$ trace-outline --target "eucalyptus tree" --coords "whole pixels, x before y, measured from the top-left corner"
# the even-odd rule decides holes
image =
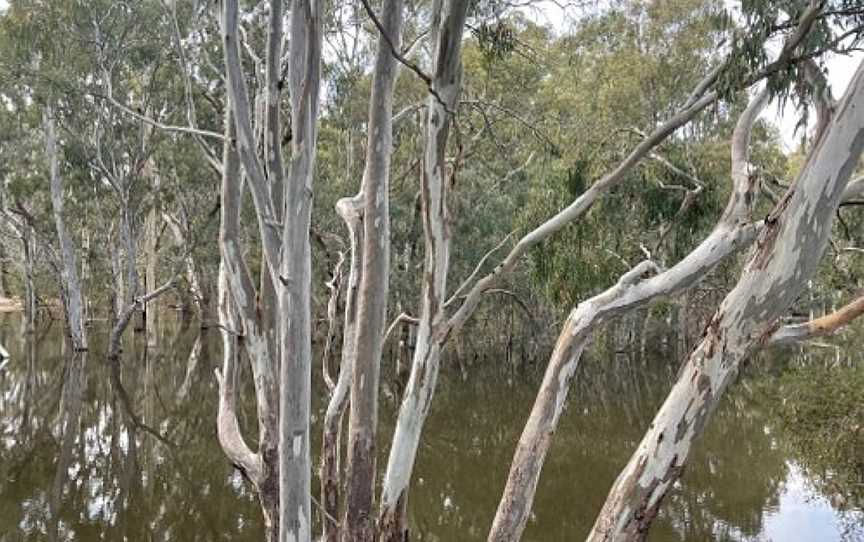
[[[707,329],[705,338],[688,358],[676,383],[629,463],[617,480],[599,516],[589,540],[643,539],[666,493],[680,476],[693,443],[701,434],[717,403],[749,354],[779,333],[777,319],[783,316],[814,272],[829,239],[831,221],[864,148],[864,68],[863,64],[856,73],[845,96],[836,106],[836,113],[819,137],[800,176],[769,216],[736,286],[717,310]],[[819,330],[815,324],[808,331]]]
[[[677,264],[665,272],[649,259],[625,273],[614,287],[580,304],[570,315],[558,341],[536,402],[517,449],[507,486],[490,533],[490,540],[514,540],[519,538],[529,512],[538,474],[565,401],[567,390],[582,351],[590,337],[592,325],[606,317],[607,311],[627,310],[658,294],[664,295],[682,288],[703,277],[719,260],[749,244],[763,226],[747,218],[753,211],[747,209],[756,201],[757,176],[747,161],[750,127],[768,95],[763,91],[741,118],[732,143],[732,177],[735,185],[729,205],[715,232]],[[592,535],[598,539],[642,539],[661,499],[655,495],[649,506],[637,507],[632,500],[623,504],[617,487],[607,503],[607,508],[621,505],[613,519],[602,514]],[[822,4],[811,3],[806,10],[795,14],[791,20],[797,22],[797,27],[787,24],[787,28],[793,29],[776,63],[790,59],[796,54],[808,59],[806,48],[814,48],[812,40],[799,50],[811,27],[822,18]],[[637,482],[644,464],[635,459],[617,482],[626,488],[630,483],[649,493],[654,492],[654,486]],[[675,435],[674,427],[667,424],[664,431],[654,429],[662,418],[658,418],[649,433],[655,438],[649,448],[661,447],[666,435]],[[723,243],[726,249],[712,247],[717,234],[726,235],[737,232]],[[680,468],[671,475],[658,482],[663,488],[680,474]],[[801,336],[809,336],[818,324],[801,328]],[[680,398],[675,404],[686,412],[687,399]],[[681,455],[675,455],[672,462],[679,466],[683,463]],[[852,150],[851,163],[857,163],[858,151]],[[846,309],[843,314],[850,317],[854,312]],[[848,322],[848,318],[838,318],[833,320]],[[647,452],[638,458],[648,458]],[[699,432],[704,418],[700,418]]]
[[[60,246],[55,259],[61,272],[61,291],[75,348],[85,348],[82,284],[74,245],[77,240],[89,252],[92,245],[114,246],[111,233],[117,233],[117,250],[109,250],[117,302],[112,310],[117,322],[109,348],[116,357],[123,329],[142,303],[138,268],[138,228],[141,208],[151,201],[138,185],[159,175],[153,157],[161,139],[141,119],[126,113],[131,110],[124,102],[145,111],[163,107],[168,80],[160,69],[158,44],[166,30],[159,12],[149,3],[134,5],[106,3],[77,4],[42,3],[23,0],[12,2],[2,19],[8,55],[4,60],[4,75],[14,84],[9,86],[22,96],[21,107],[42,111],[46,182],[36,186],[50,187],[56,242]],[[51,29],[64,29],[75,37],[75,47],[65,47],[54,39]],[[105,259],[86,255],[82,260],[87,271],[94,261],[106,273]],[[110,228],[95,228],[94,221],[102,218]],[[161,293],[168,288],[153,288]]]
[[[580,280],[599,262],[588,287],[606,282],[610,270],[637,257],[641,241],[653,245],[649,259],[628,270],[611,286],[576,305],[564,324],[518,448],[489,539],[514,541],[522,535],[544,460],[582,353],[601,323],[658,299],[684,291],[757,239],[756,255],[684,370],[691,380],[680,382],[607,504],[593,537],[640,538],[740,360],[764,338],[775,343],[829,331],[860,313],[858,304],[827,320],[775,331],[776,322],[813,270],[800,264],[802,242],[813,255],[824,249],[832,211],[848,190],[849,165],[858,155],[860,74],[844,102],[821,108],[822,130],[801,179],[768,220],[758,221],[759,176],[767,169],[751,145],[760,109],[826,50],[845,46],[832,23],[853,21],[856,4],[783,3],[786,15],[764,2],[759,17],[729,24],[720,1],[689,0],[666,8],[625,2],[585,21],[574,36],[559,39],[516,14],[509,22],[487,3],[440,0],[414,7],[397,0],[339,6],[305,0],[252,3],[224,0],[214,25],[210,5],[157,2],[53,5],[17,0],[12,15],[43,13],[80,40],[74,56],[42,44],[43,57],[31,59],[28,89],[39,102],[26,113],[44,119],[54,222],[68,297],[74,289],[74,251],[65,248],[76,235],[69,193],[97,194],[110,227],[91,233],[98,240],[120,238],[112,256],[119,296],[109,354],[117,359],[123,330],[142,305],[174,285],[157,286],[157,234],[164,220],[178,247],[176,255],[201,306],[206,303],[208,251],[193,252],[210,217],[219,211],[218,319],[223,341],[217,421],[218,439],[228,459],[244,473],[258,494],[269,541],[312,539],[312,347],[314,328],[313,236],[326,246],[341,218],[348,230],[347,254],[325,247],[335,264],[329,283],[324,375],[328,390],[321,453],[321,522],[326,540],[405,540],[408,536],[408,492],[445,349],[476,314],[483,299],[526,271],[526,256],[542,268],[541,248],[562,268],[555,280]],[[377,500],[378,402],[387,330],[407,321],[415,331],[416,343]],[[328,74],[323,42],[330,38],[324,20],[345,16],[355,52],[338,51],[333,86],[350,79],[351,96],[320,96]],[[240,361],[249,358],[257,421],[257,447],[247,444],[238,405]],[[359,148],[366,154],[358,193],[336,202],[336,214],[313,218],[313,186],[322,188],[329,204],[356,184]],[[505,239],[474,261],[482,235],[461,234],[482,221]],[[704,232],[715,210],[720,220],[688,254],[684,249],[697,235],[675,237],[674,221]],[[331,376],[329,358],[337,336],[341,290],[345,290],[339,377]],[[521,39],[554,58],[546,65],[536,56],[493,65],[517,49]],[[731,130],[731,166],[690,167],[691,159],[725,152]],[[511,244],[507,214],[530,202],[514,221],[529,228]],[[731,168],[730,200],[721,215],[722,189],[703,179],[725,177]],[[417,318],[401,313],[387,328],[387,316],[411,305],[412,287],[419,293]],[[139,242],[144,230],[148,287],[139,285]],[[769,85],[745,109],[736,102],[765,77]],[[343,417],[349,407],[346,469],[340,465]],[[659,196],[672,179],[688,186],[678,199]],[[763,45],[770,36],[786,39],[778,55],[770,58]],[[220,176],[219,207],[205,189],[214,172]],[[567,186],[563,197],[539,187],[552,178]],[[244,229],[244,203],[248,193],[254,220],[250,232]],[[617,207],[619,222],[588,221]],[[72,77],[58,66],[67,59],[85,74]],[[473,214],[464,212],[468,192],[480,199]],[[163,69],[163,53],[169,49],[178,69]],[[422,274],[414,262],[422,229]],[[644,179],[659,185],[656,191],[633,186]],[[589,289],[581,283],[567,299],[573,301]],[[401,188],[416,170],[419,187]],[[620,145],[623,126],[634,148]],[[664,271],[657,257],[678,262]],[[339,281],[347,255],[347,287]],[[817,181],[828,178],[828,192],[821,192]],[[571,225],[593,235],[570,235]],[[779,288],[780,303],[765,306]],[[734,131],[724,125],[740,114]],[[486,175],[467,192],[463,185]],[[651,226],[647,235],[627,230]],[[602,246],[612,238],[624,248]],[[478,76],[462,66],[486,69]],[[209,145],[221,143],[221,158]],[[452,288],[453,276],[468,276]]]
[[[350,349],[343,352],[344,365],[340,369],[339,381],[350,378],[350,411],[348,431],[348,453],[345,518],[342,527],[342,541],[371,541],[375,538],[374,511],[373,506],[376,483],[376,438],[378,415],[378,396],[387,307],[390,267],[390,218],[389,201],[392,140],[393,93],[398,71],[395,56],[400,45],[403,4],[402,0],[389,0],[382,3],[379,38],[370,97],[365,168],[359,194],[350,200],[339,200],[345,207],[356,206],[348,215],[359,215],[361,226],[347,221],[348,228],[362,231],[351,231],[352,238],[358,234],[361,241],[352,254],[351,270],[357,289],[349,294],[357,319],[346,328],[346,345]]]
[[[46,104],[44,111],[44,125],[46,156],[49,163],[52,207],[62,263],[61,280],[64,292],[63,299],[68,324],[73,346],[77,350],[86,350],[88,346],[85,325],[85,318],[83,297],[79,278],[77,258],[71,237],[67,231],[64,216],[64,205],[63,182],[60,171],[58,145],[55,123],[51,106]]]
[[[322,34],[322,3],[299,0],[291,4],[287,77],[283,80],[284,5],[280,0],[269,4],[267,43],[261,101],[265,116],[260,124],[265,152],[260,156],[253,124],[253,108],[240,56],[239,7],[236,1],[223,2],[221,22],[227,89],[222,199],[223,224],[220,239],[224,272],[247,339],[256,385],[259,425],[259,453],[252,453],[237,430],[236,413],[222,407],[231,407],[230,388],[225,385],[234,374],[222,374],[219,433],[223,448],[258,487],[270,538],[284,540],[310,540],[311,532],[310,390],[311,386],[311,252],[309,239],[313,172],[316,153]],[[262,249],[262,265],[278,300],[273,316],[276,329],[261,327],[254,286],[230,225],[237,223],[236,212],[242,192],[241,168],[253,197]],[[286,173],[283,161],[280,99],[283,84],[289,89],[291,108],[291,159]],[[231,307],[222,307],[219,314],[229,314]]]

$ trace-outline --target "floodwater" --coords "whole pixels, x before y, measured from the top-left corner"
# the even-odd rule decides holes
[[[86,356],[73,357],[63,350],[60,326],[42,327],[33,338],[23,338],[16,315],[0,320],[0,339],[12,356],[0,370],[0,542],[48,540],[106,541],[261,541],[260,513],[253,494],[222,454],[215,436],[216,386],[213,370],[219,363],[219,337],[215,331],[201,333],[194,324],[184,329],[171,314],[161,320],[159,349],[145,349],[140,336],[128,341],[120,373],[113,373],[104,359],[104,330],[93,329],[93,350]],[[654,541],[864,541],[864,513],[850,505],[835,506],[837,489],[830,497],[819,492],[822,485],[798,464],[771,423],[770,408],[754,399],[753,387],[771,385],[772,371],[749,371],[722,404],[692,458],[684,476],[666,502],[649,540]],[[444,367],[424,436],[409,504],[414,539],[429,541],[484,541],[517,440],[541,377],[538,368],[513,368],[487,363],[468,368]],[[614,478],[625,463],[674,378],[677,363],[669,356],[655,355],[641,361],[621,356],[611,360],[585,359],[545,467],[524,541],[583,540]],[[382,396],[382,433],[392,432],[397,387],[389,382]],[[240,421],[254,436],[254,408],[247,400]],[[158,432],[169,444],[161,442],[142,427]],[[323,404],[317,404],[316,421],[322,416]]]

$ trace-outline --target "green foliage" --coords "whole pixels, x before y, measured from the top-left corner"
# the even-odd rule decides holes
[[[499,21],[493,24],[487,23],[483,23],[473,31],[479,47],[487,61],[503,59],[514,51],[516,47],[515,30],[505,21]]]
[[[541,119],[542,130],[555,136],[557,153],[548,152],[530,168],[527,198],[515,221],[522,229],[529,229],[567,205],[608,172],[638,143],[640,137],[683,103],[703,71],[691,69],[695,64],[707,71],[722,35],[716,14],[723,9],[721,2],[683,0],[660,5],[638,2],[621,2],[582,21],[572,34],[556,39],[534,33],[528,26],[516,37],[548,61],[531,67],[538,71],[534,85],[524,85],[522,109],[528,104],[532,117]],[[599,202],[589,215],[531,253],[532,269],[551,301],[566,307],[609,285],[621,272],[643,257],[640,245],[653,245],[661,229],[674,220],[676,225],[661,247],[661,258],[673,261],[683,256],[714,224],[728,195],[728,139],[731,129],[724,113],[700,118],[680,137],[673,138],[658,152],[679,171],[648,159]],[[678,216],[686,189],[696,188],[681,172],[697,177],[705,186],[692,205]],[[488,70],[494,78],[498,71],[511,72],[521,60],[513,54]]]
[[[807,107],[811,104],[815,92],[822,91],[806,81],[796,58],[816,58],[820,66],[824,68],[823,52],[828,51],[844,53],[856,50],[864,37],[860,29],[864,26],[864,7],[859,0],[831,0],[820,2],[821,15],[815,19],[809,32],[787,62],[774,63],[776,54],[771,52],[771,39],[795,28],[799,19],[805,12],[810,2],[806,0],[743,0],[741,4],[741,17],[743,24],[727,13],[720,18],[724,26],[731,30],[730,61],[721,78],[723,91],[728,97],[740,90],[742,85],[771,68],[768,78],[768,88],[780,99],[781,105],[791,98],[806,120]]]

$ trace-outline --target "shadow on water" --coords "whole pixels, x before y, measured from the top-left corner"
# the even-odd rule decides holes
[[[263,538],[258,502],[222,454],[214,434],[217,394],[213,371],[219,360],[219,334],[184,326],[169,314],[161,320],[159,349],[146,349],[141,336],[128,339],[121,364],[112,366],[103,358],[107,329],[93,329],[91,353],[77,356],[65,348],[58,324],[37,336],[23,336],[15,316],[0,321],[0,339],[13,356],[0,371],[0,541],[95,540],[257,541]],[[650,540],[656,542],[782,540],[864,540],[864,517],[855,506],[839,511],[777,433],[770,403],[754,397],[774,382],[778,364],[766,362],[750,369],[723,403],[694,454],[683,480],[669,497]],[[417,541],[484,541],[521,430],[541,377],[535,369],[502,368],[489,361],[466,369],[455,364],[445,366],[419,456],[410,506],[412,528]],[[610,360],[585,359],[547,461],[524,541],[580,540],[587,533],[611,483],[632,452],[676,375],[674,358],[656,353],[632,359],[619,355]],[[393,382],[382,400],[381,431],[391,433],[397,406]],[[241,425],[255,434],[255,407],[247,400],[240,410]],[[322,418],[324,405],[316,403],[314,424]],[[378,451],[381,468],[386,457],[386,449]]]

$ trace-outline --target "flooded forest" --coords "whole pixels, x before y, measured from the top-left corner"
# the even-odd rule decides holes
[[[864,293],[864,6],[858,0],[0,0],[0,541],[549,542],[856,542],[864,541]]]

